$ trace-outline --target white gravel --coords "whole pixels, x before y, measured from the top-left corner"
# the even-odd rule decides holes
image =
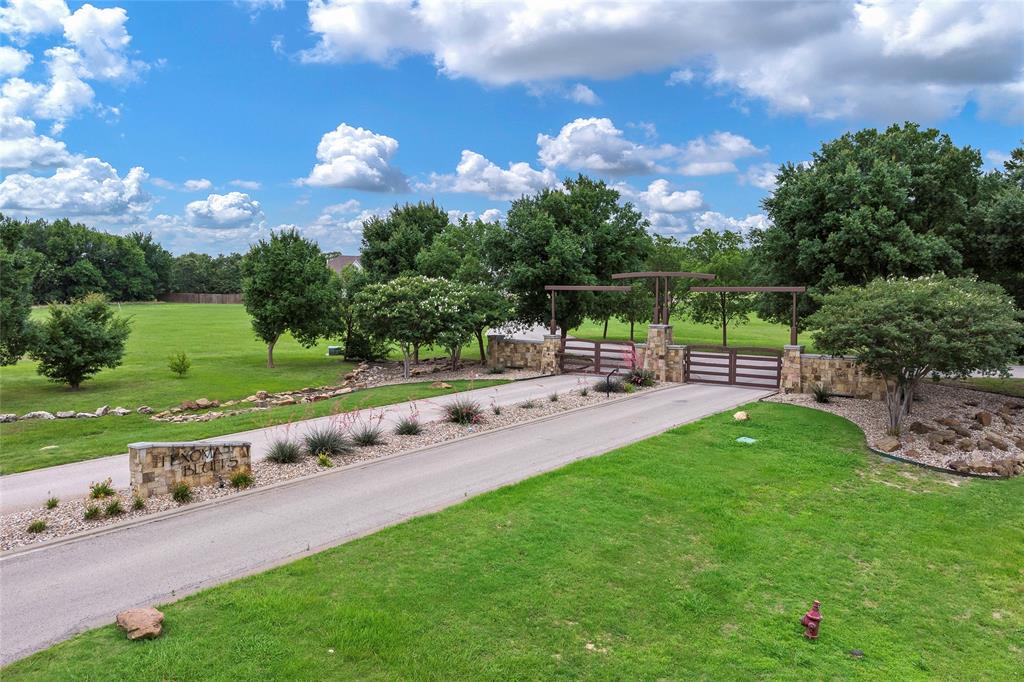
[[[481,403],[484,412],[478,422],[471,425],[460,425],[442,421],[423,422],[423,433],[415,436],[399,436],[389,432],[383,445],[368,447],[356,447],[351,453],[333,458],[334,466],[340,466],[367,461],[448,441],[475,433],[533,420],[572,409],[629,397],[624,394],[612,394],[610,398],[591,390],[586,397],[576,389],[558,394],[558,401],[552,401],[547,397],[535,400],[530,407],[520,404],[500,407],[500,414],[494,414],[491,405]],[[131,511],[132,497],[129,488],[115,491],[125,512],[111,518],[102,513],[94,520],[84,520],[86,506],[97,505],[103,510],[112,499],[62,501],[52,511],[44,508],[26,510],[0,516],[0,551],[62,537],[181,506],[167,495],[146,499],[145,509]],[[253,487],[260,487],[313,474],[324,470],[314,457],[305,457],[295,464],[278,464],[264,460],[254,463],[252,467]],[[193,503],[227,496],[239,492],[226,482],[224,487],[197,487],[192,489]],[[28,525],[37,520],[43,520],[48,525],[43,532],[28,533]],[[581,385],[590,385],[593,380],[581,378]],[[288,430],[286,425],[281,427],[284,435]]]
[[[1024,450],[1017,444],[1024,439],[1024,410],[1016,409],[1008,422],[997,413],[1003,405],[1020,405],[1021,401],[1012,397],[927,382],[922,382],[910,414],[905,418],[899,448],[891,453],[927,465],[943,468],[958,460],[993,461],[1010,457],[1024,458]],[[817,403],[811,394],[786,394],[778,393],[764,400],[768,401],[801,405],[839,415],[857,424],[864,432],[869,445],[878,449],[880,441],[887,437],[888,415],[885,401],[832,397],[829,403]],[[986,435],[996,436],[1010,443],[1007,450],[960,449],[958,445],[949,446],[949,454],[941,454],[930,449],[926,434],[913,434],[909,428],[915,421],[937,430],[948,428],[934,420],[951,417],[973,427],[971,439],[976,446]],[[982,410],[994,413],[991,425],[983,428],[973,417]]]

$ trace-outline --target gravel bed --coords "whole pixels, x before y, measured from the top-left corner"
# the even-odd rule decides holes
[[[428,381],[443,381],[481,379],[514,380],[539,377],[543,374],[536,370],[506,368],[502,373],[491,373],[490,368],[475,362],[471,363],[460,363],[459,369],[451,370],[447,359],[424,360],[418,365],[412,365],[411,370],[412,375],[408,378],[403,377],[403,366],[402,362],[368,363],[368,367],[361,375],[359,381],[370,387]]]
[[[1006,405],[1020,405],[1022,401],[1007,396],[928,382],[923,382],[920,387],[910,414],[905,418],[899,446],[891,454],[931,466],[953,470],[950,465],[961,460],[982,464],[1010,458],[1024,460],[1024,449],[1019,444],[1024,442],[1024,412],[1019,407],[1005,420],[998,413]],[[795,404],[832,413],[849,419],[862,429],[870,446],[879,450],[883,440],[887,438],[888,414],[885,402],[832,396],[829,403],[817,403],[811,394],[787,394],[777,393],[764,401]],[[917,421],[930,429],[938,430],[947,428],[935,420],[953,418],[972,428],[971,442],[976,445],[989,434],[1007,442],[1009,446],[1006,450],[994,448],[988,450],[960,448],[966,439],[958,438],[956,443],[948,446],[948,454],[931,450],[927,433],[913,433],[910,428]],[[991,425],[983,428],[974,418],[980,410],[994,413]]]
[[[577,389],[559,393],[557,402],[546,396],[533,400],[533,407],[524,407],[523,403],[500,407],[500,414],[494,414],[491,405],[481,402],[482,414],[480,420],[471,425],[460,425],[442,421],[424,422],[422,434],[414,436],[399,436],[387,431],[384,444],[370,447],[356,447],[351,453],[333,458],[334,466],[340,466],[362,462],[441,443],[472,434],[525,422],[573,409],[629,397],[624,394],[612,394],[610,398],[591,390],[586,397]],[[102,513],[94,520],[84,520],[86,506],[97,505],[103,510],[113,497],[100,500],[78,499],[62,501],[52,510],[45,509],[41,499],[39,509],[25,510],[0,516],[0,551],[53,539],[183,506],[167,495],[147,498],[144,510],[131,511],[132,496],[128,488],[115,491],[125,512],[111,518]],[[305,457],[298,462],[291,464],[277,464],[264,459],[252,465],[253,487],[260,487],[313,474],[325,470],[314,457]],[[196,487],[192,489],[193,503],[225,497],[239,492],[225,480],[224,487]],[[26,529],[35,520],[43,520],[48,525],[44,531],[33,534]],[[288,438],[289,425],[277,426],[282,438]],[[581,377],[581,386],[594,383]]]

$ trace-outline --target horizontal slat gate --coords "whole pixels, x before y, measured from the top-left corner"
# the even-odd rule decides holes
[[[781,374],[782,354],[781,350],[761,348],[707,346],[687,346],[684,355],[684,381],[690,383],[700,383],[734,385],[758,388],[779,388]]]
[[[566,337],[558,354],[560,371],[565,373],[604,374],[619,369],[625,372],[635,368],[636,358],[634,343],[626,341],[601,341]]]

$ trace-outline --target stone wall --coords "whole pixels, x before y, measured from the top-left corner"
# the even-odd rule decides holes
[[[234,473],[251,471],[250,443],[238,441],[218,443],[196,442],[167,443],[155,442],[134,443],[129,445],[129,463],[132,493],[145,498],[169,493],[174,485],[183,482],[191,486],[215,485],[219,479],[227,479]]]
[[[525,369],[537,371],[546,374],[554,374],[558,372],[558,361],[557,354],[561,346],[561,335],[545,335],[542,340],[517,339],[498,334],[489,334],[487,352],[489,367],[504,367],[512,369]]]
[[[875,400],[883,400],[885,396],[885,383],[882,378],[868,373],[857,361],[855,357],[847,356],[831,356],[802,353],[803,346],[786,346],[783,358],[781,389],[787,393],[810,393],[819,383],[835,394]]]

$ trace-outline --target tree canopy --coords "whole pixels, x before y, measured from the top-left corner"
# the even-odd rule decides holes
[[[257,337],[267,344],[267,366],[273,368],[273,349],[280,336],[288,331],[304,348],[315,345],[317,341],[339,333],[342,317],[339,284],[316,243],[305,239],[295,229],[272,233],[269,240],[259,240],[242,259],[243,286],[243,302],[252,319],[252,327]]]
[[[420,202],[393,207],[386,217],[372,217],[363,223],[360,263],[371,280],[381,282],[406,274],[415,274],[417,267],[416,258],[422,250],[429,247],[436,236],[449,224],[448,214],[433,203]]]
[[[710,229],[706,229],[688,240],[684,248],[683,268],[687,271],[716,274],[716,280],[700,284],[719,286],[742,286],[750,283],[751,269],[749,251],[744,248],[744,239],[741,234],[730,231],[716,232]],[[687,307],[687,315],[696,323],[720,326],[722,333],[722,346],[727,345],[727,330],[729,324],[742,324],[748,321],[753,310],[754,298],[752,294],[716,292],[695,292],[690,295]]]
[[[42,259],[40,254],[23,246],[24,227],[21,223],[0,215],[0,365],[10,365],[16,363],[28,349],[31,339],[30,313],[33,301],[32,286]]]

